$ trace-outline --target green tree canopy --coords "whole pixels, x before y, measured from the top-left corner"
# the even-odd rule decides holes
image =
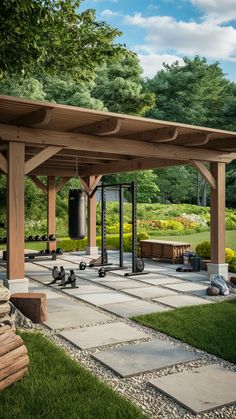
[[[90,9],[80,13],[78,12],[81,2],[80,0],[1,0],[0,5],[0,76],[6,73],[31,74],[50,72],[55,75],[69,74],[72,78],[89,79],[97,66],[106,58],[116,55],[123,48],[118,44],[114,44],[114,39],[121,34],[118,30],[111,27],[106,23],[96,21],[94,10]]]

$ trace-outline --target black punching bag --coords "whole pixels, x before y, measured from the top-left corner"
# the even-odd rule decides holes
[[[74,189],[69,191],[68,214],[69,237],[74,240],[83,239],[86,235],[86,223],[85,200],[85,192],[79,189]]]

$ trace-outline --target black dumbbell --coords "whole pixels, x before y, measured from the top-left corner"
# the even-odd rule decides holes
[[[106,276],[106,272],[104,267],[101,267],[98,272],[99,277],[105,277]]]
[[[3,243],[7,243],[7,237],[4,237],[3,242]]]
[[[85,270],[87,266],[86,262],[82,261],[81,261],[79,265],[79,269],[81,270]]]
[[[35,241],[40,241],[41,239],[39,235],[36,235],[34,238]]]
[[[27,240],[29,242],[34,241],[34,237],[31,235],[30,235]]]
[[[56,250],[56,254],[63,254],[63,252],[61,248],[57,248]]]
[[[41,238],[42,241],[47,241],[48,239],[47,235],[43,235]]]
[[[51,241],[55,241],[56,240],[56,236],[54,234],[50,234],[49,237],[50,242]]]

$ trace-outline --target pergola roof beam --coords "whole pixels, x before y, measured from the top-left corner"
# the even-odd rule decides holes
[[[124,137],[128,139],[142,140],[146,141],[162,143],[163,142],[171,142],[175,140],[178,136],[178,129],[176,128],[164,127],[166,128],[159,128],[133,134],[131,134]]]
[[[105,153],[110,152],[117,154],[124,154],[145,157],[149,157],[164,158],[172,160],[197,160],[225,162],[227,163],[236,158],[236,153],[227,153],[213,150],[180,146],[165,144],[160,144],[110,137],[103,138],[91,135],[79,134],[64,132],[51,131],[34,129],[32,134],[32,128],[17,127],[4,124],[0,124],[0,137],[7,141],[14,141],[17,137],[17,141],[29,143],[35,142],[41,144],[49,144],[61,147],[66,147],[75,150],[80,150],[87,151],[92,150]]]
[[[43,107],[36,110],[11,121],[10,123],[15,125],[28,126],[34,127],[41,128],[47,125],[50,121],[52,108],[47,107]]]
[[[119,119],[112,118],[108,118],[101,121],[81,126],[73,130],[73,132],[80,133],[88,134],[92,134],[100,136],[112,135],[115,134],[119,132],[121,127],[121,120]]]

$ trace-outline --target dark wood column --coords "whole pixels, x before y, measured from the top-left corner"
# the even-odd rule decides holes
[[[24,279],[25,276],[24,271],[24,187],[25,165],[25,147],[24,143],[14,142],[9,142],[8,147],[8,178],[7,187],[8,191],[7,208],[7,280],[20,279]]]
[[[56,234],[56,180],[55,176],[48,176],[47,179],[47,230],[48,238],[50,234]],[[56,250],[56,242],[51,242],[49,244],[48,242],[48,247],[49,251]]]
[[[210,164],[210,169],[212,174],[216,181],[216,189],[211,189],[211,264],[225,264],[225,163],[220,163],[216,162]]]

